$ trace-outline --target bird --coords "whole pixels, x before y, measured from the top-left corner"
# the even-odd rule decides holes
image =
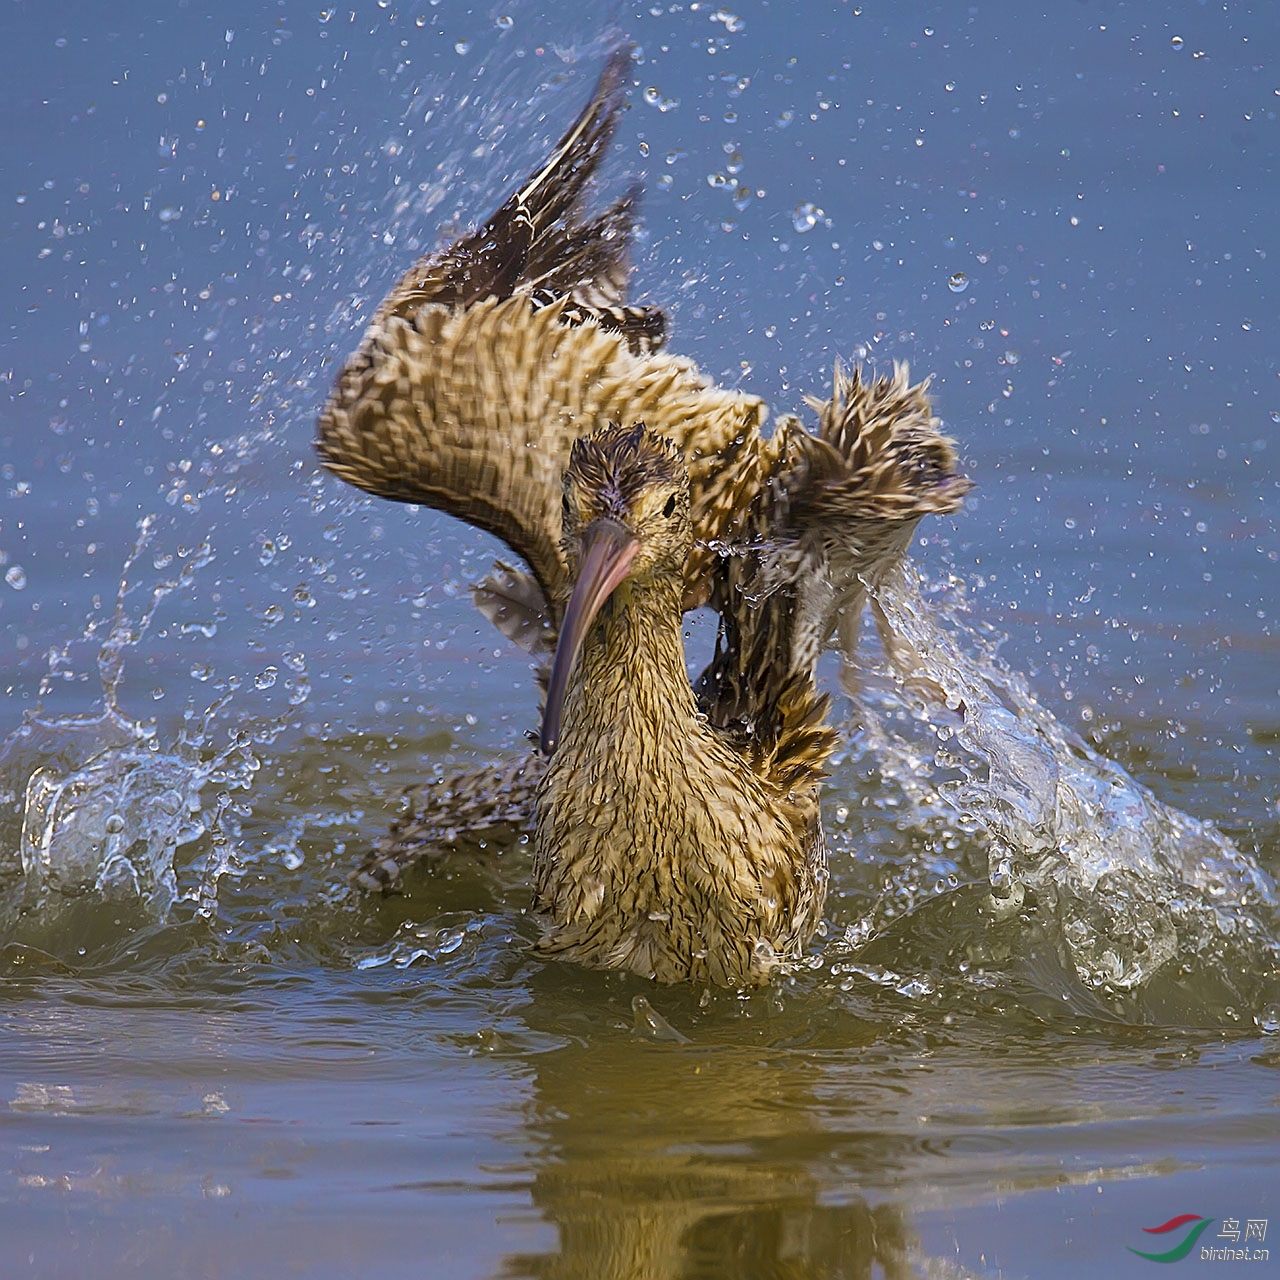
[[[761,673],[771,714],[754,716],[750,735],[716,727],[702,711],[685,670],[682,631],[685,567],[693,542],[687,465],[675,443],[637,423],[609,425],[574,442],[563,482],[563,548],[571,582],[548,684],[539,745],[548,762],[536,792],[532,895],[543,925],[538,950],[596,968],[625,969],[654,980],[740,987],[766,982],[781,964],[798,959],[819,923],[828,877],[819,810],[820,781],[838,736],[826,721],[829,700],[809,678],[774,668]]]
[[[479,609],[508,637],[543,661],[557,648],[571,577],[570,555],[562,542],[563,481],[578,443],[611,423],[674,443],[687,474],[690,542],[682,568],[681,610],[710,605],[720,615],[715,655],[695,687],[698,705],[712,727],[751,751],[760,726],[777,726],[783,690],[808,687],[820,652],[833,642],[842,650],[846,686],[856,680],[855,645],[868,585],[900,561],[921,517],[957,511],[970,485],[930,403],[927,381],[912,385],[905,365],[877,378],[836,365],[829,398],[808,401],[818,416],[815,431],[787,414],[765,435],[768,405],[748,392],[719,388],[690,362],[666,350],[667,320],[659,308],[628,303],[629,250],[640,192],[636,184],[598,216],[584,214],[585,196],[616,129],[629,76],[630,50],[623,46],[609,57],[591,99],[546,157],[478,229],[413,264],[383,301],[320,414],[317,449],[329,470],[376,496],[437,507],[505,540],[525,567],[502,562],[472,592]],[[366,889],[395,890],[409,866],[470,834],[531,829],[548,758],[537,753],[444,776],[410,789],[408,810],[354,870],[352,880]],[[875,618],[886,648],[895,640],[885,619]]]

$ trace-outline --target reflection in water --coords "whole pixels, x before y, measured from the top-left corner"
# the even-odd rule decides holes
[[[1200,1147],[1222,1129],[1223,1117],[1205,1114],[1198,1099],[1154,1105],[1138,1083],[1145,1069],[1193,1071],[1199,1058],[1161,1035],[1072,1041],[1013,1014],[994,1038],[991,1019],[958,1020],[950,1027],[905,1015],[894,1029],[891,1002],[860,994],[861,1016],[838,1010],[827,981],[743,999],[656,988],[633,980],[575,975],[559,967],[529,974],[529,1002],[519,1011],[526,1041],[558,1044],[525,1057],[533,1090],[524,1128],[535,1140],[521,1166],[531,1166],[533,1204],[557,1230],[556,1248],[509,1257],[503,1274],[561,1280],[594,1278],[947,1276],[971,1275],[934,1239],[922,1244],[919,1220],[945,1202],[957,1214],[988,1199],[993,1176],[1002,1199],[1082,1185],[1095,1198],[1104,1186],[1168,1176],[1184,1166],[1166,1153]]]
[[[831,1138],[823,1135],[813,1086],[822,1078],[822,1066],[806,1057],[732,1045],[645,1043],[655,1012],[642,1009],[636,1037],[603,1036],[537,1056],[533,1130],[545,1135],[535,1156],[534,1202],[558,1227],[558,1252],[510,1259],[504,1274],[554,1280],[667,1280],[679,1277],[725,1280],[746,1276],[858,1278],[878,1272],[893,1279],[912,1274],[917,1246],[902,1209],[892,1201],[869,1203],[854,1184],[836,1190],[810,1166],[826,1158]]]

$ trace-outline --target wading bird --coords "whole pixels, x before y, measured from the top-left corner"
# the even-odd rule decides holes
[[[868,584],[899,562],[924,514],[956,511],[969,486],[929,404],[926,384],[911,385],[903,368],[873,381],[837,366],[831,398],[819,403],[815,434],[789,415],[763,436],[767,407],[757,397],[716,387],[688,361],[662,351],[667,326],[660,310],[627,304],[628,251],[638,191],[634,187],[598,217],[583,216],[584,196],[616,126],[630,63],[625,48],[611,56],[591,101],[546,159],[479,230],[415,264],[381,305],[321,414],[317,449],[337,475],[379,496],[434,506],[499,535],[530,570],[503,564],[474,590],[478,606],[507,635],[534,653],[564,652],[565,609],[582,578],[583,550],[571,537],[573,513],[603,499],[589,483],[602,449],[630,476],[644,470],[636,460],[623,467],[624,439],[680,504],[688,534],[662,581],[678,588],[666,621],[678,644],[681,612],[709,603],[721,617],[715,656],[693,692],[670,677],[658,686],[705,721],[720,750],[734,750],[746,791],[771,787],[768,759],[805,727],[806,779],[800,809],[814,817],[825,730],[814,719],[813,671],[819,653],[835,640],[850,667]],[[564,744],[550,756],[467,771],[415,789],[412,810],[353,875],[364,887],[394,888],[408,864],[467,833],[480,838],[537,822],[539,898],[557,918],[577,874],[582,903],[595,892],[586,861],[541,853],[575,841],[544,835],[571,760],[581,754]],[[820,839],[799,835],[789,836],[795,884],[810,884],[789,931],[764,930],[762,953],[791,954],[820,903]],[[553,672],[542,746],[554,749],[561,694],[569,707],[571,663]],[[649,767],[652,745],[637,738],[613,764],[641,778]],[[634,698],[655,678],[653,671],[623,661],[613,674]],[[605,948],[593,960],[644,969],[618,951]],[[721,960],[718,972],[744,980],[757,971]],[[711,798],[696,785],[685,799],[695,807]],[[563,950],[587,956],[562,930]],[[659,955],[636,942],[628,956]]]

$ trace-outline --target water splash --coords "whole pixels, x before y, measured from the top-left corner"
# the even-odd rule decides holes
[[[986,843],[988,891],[983,909],[994,923],[1033,915],[1054,934],[1082,987],[1105,997],[1122,997],[1148,986],[1158,973],[1208,972],[1218,966],[1222,998],[1260,999],[1280,957],[1276,887],[1270,877],[1217,829],[1162,802],[1116,763],[1098,753],[1038,702],[1026,679],[999,656],[997,642],[970,624],[960,583],[927,584],[910,565],[870,591],[885,624],[886,655],[901,684],[885,703],[869,695],[858,698],[869,744],[883,768],[921,809],[945,806]],[[935,739],[932,756],[919,745],[926,731]],[[904,697],[913,714],[902,716]]]
[[[200,569],[214,558],[207,543],[189,553],[179,574],[151,585],[144,607],[135,617],[129,613],[130,576],[153,533],[153,520],[148,516],[124,565],[113,615],[91,622],[80,639],[52,650],[37,706],[0,747],[0,887],[22,878],[20,913],[55,918],[61,904],[86,897],[114,904],[137,904],[146,920],[163,921],[180,895],[195,900],[198,914],[211,915],[216,904],[216,883],[233,864],[225,851],[227,792],[249,788],[258,765],[244,733],[232,733],[223,749],[212,750],[213,725],[232,699],[228,693],[198,713],[191,709],[173,741],[162,745],[154,725],[143,724],[123,712],[118,698],[127,656],[148,634],[164,598],[191,585]],[[92,712],[58,716],[45,713],[41,706],[60,680],[75,677],[73,651],[85,642],[97,644],[95,659],[101,706]],[[182,893],[175,868],[176,851],[210,836],[212,848],[198,871],[199,883]],[[212,783],[224,788],[215,806],[206,805],[202,795]]]

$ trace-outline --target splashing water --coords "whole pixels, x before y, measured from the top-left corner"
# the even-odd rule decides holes
[[[966,622],[964,593],[956,581],[934,587],[908,565],[870,591],[887,625],[887,657],[902,686],[884,704],[868,694],[857,698],[870,750],[919,807],[947,808],[985,841],[988,854],[986,914],[997,923],[1034,914],[1051,928],[1081,985],[1104,998],[1123,997],[1149,985],[1157,974],[1174,980],[1192,971],[1210,976],[1223,1000],[1264,1002],[1280,958],[1276,887],[1268,875],[1215,828],[1163,803],[1117,764],[1098,753],[1038,703],[1025,678],[998,656],[997,644]],[[942,746],[929,757],[917,741],[925,725]],[[899,715],[905,695],[913,714]]]
[[[148,517],[125,564],[112,617],[89,625],[82,639],[93,642],[105,626],[107,633],[95,653],[102,709],[94,713],[59,716],[45,715],[38,706],[0,746],[0,885],[11,885],[21,874],[23,910],[55,920],[59,906],[81,897],[140,907],[143,920],[163,921],[180,895],[174,860],[178,849],[209,837],[211,848],[200,871],[200,881],[185,894],[196,901],[199,915],[213,914],[218,879],[232,866],[225,838],[226,791],[249,788],[258,766],[243,734],[234,734],[224,749],[208,754],[211,726],[230,700],[227,695],[188,720],[173,742],[163,747],[153,726],[137,722],[122,711],[117,698],[127,655],[147,634],[165,597],[190,585],[198,571],[213,558],[207,545],[195,549],[177,576],[152,585],[145,609],[134,619],[126,610],[129,576],[153,531]],[[41,702],[70,670],[72,644],[53,651],[40,691]],[[226,789],[210,813],[201,795],[212,782]]]
[[[458,185],[445,175],[420,183],[416,130],[431,130],[439,176],[461,172],[478,139],[547,128],[537,103],[513,116],[509,94],[494,92],[482,105],[460,92],[456,133],[441,130],[425,97],[413,95],[380,154],[384,189],[358,210],[299,234],[309,259],[299,267],[283,236],[261,238],[233,293],[212,286],[201,294],[201,318],[193,336],[185,314],[172,321],[182,335],[177,379],[165,379],[151,391],[133,391],[140,403],[154,393],[153,434],[138,426],[137,454],[165,472],[164,507],[142,520],[140,537],[122,572],[115,609],[51,651],[35,708],[0,743],[0,946],[44,923],[41,939],[59,953],[81,945],[64,907],[100,903],[114,908],[99,913],[119,940],[131,928],[184,918],[183,905],[208,918],[218,911],[218,882],[260,856],[297,869],[301,830],[328,823],[332,815],[311,813],[277,840],[247,850],[237,839],[261,765],[255,750],[298,728],[312,687],[304,649],[321,614],[331,623],[327,644],[360,632],[385,645],[385,600],[369,610],[368,548],[342,549],[344,525],[368,503],[318,472],[308,438],[333,333],[344,347],[363,318],[371,276],[395,252],[416,253],[434,238]],[[188,640],[201,651],[186,673],[216,695],[191,701],[179,727],[157,728],[123,709],[126,672],[147,662],[140,649],[147,635]],[[361,245],[348,291],[333,291],[320,261],[337,262],[342,240],[354,227]],[[454,594],[434,554],[396,608],[429,593]],[[201,614],[171,630],[153,623],[165,599],[176,592],[195,602]],[[156,665],[167,674],[150,690],[157,700],[178,692],[179,645],[170,644]],[[270,326],[244,316],[241,298],[260,286],[274,309]],[[176,544],[152,557],[160,577],[148,582],[140,555],[152,539]],[[339,704],[347,683],[333,675],[324,690],[327,715]],[[197,236],[197,219],[165,216],[168,231]],[[94,690],[92,710],[76,704],[58,715],[82,683]],[[8,589],[28,589],[28,566],[9,566]],[[201,575],[217,541],[224,576]],[[235,376],[205,379],[230,352]],[[559,83],[553,75],[539,92],[553,96]],[[276,327],[291,334],[287,345],[269,335]],[[449,553],[460,560],[477,553],[467,546]],[[253,654],[256,675],[242,664],[245,650]],[[238,571],[251,560],[268,573]],[[218,636],[219,653],[199,643]],[[367,237],[371,215],[382,234]],[[441,84],[460,73],[442,68]]]

